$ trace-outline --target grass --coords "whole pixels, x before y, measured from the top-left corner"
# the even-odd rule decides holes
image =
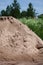
[[[43,40],[43,20],[39,19],[35,19],[27,18],[29,19],[23,18],[21,18],[20,21],[24,24],[26,25],[32,30]]]

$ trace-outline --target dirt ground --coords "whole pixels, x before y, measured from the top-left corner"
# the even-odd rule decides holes
[[[0,65],[43,65],[43,62],[39,63],[41,62],[37,63],[30,62],[26,61],[28,62],[23,61],[19,62],[21,61],[17,62],[18,61],[14,62],[16,61],[9,61],[11,62],[6,61],[8,62],[4,61],[2,62],[0,62]]]
[[[23,24],[18,20],[10,16],[8,17],[3,16],[5,17],[0,17],[0,65],[43,65],[43,41],[31,30],[25,25]]]

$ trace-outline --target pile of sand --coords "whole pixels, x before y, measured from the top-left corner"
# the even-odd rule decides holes
[[[32,33],[32,29],[31,31],[27,26],[23,24],[19,21],[16,19],[12,17],[0,17],[0,61],[24,61],[37,62],[43,62],[43,43],[41,39],[33,32]]]

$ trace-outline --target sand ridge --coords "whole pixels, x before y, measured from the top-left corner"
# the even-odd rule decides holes
[[[38,62],[43,62],[43,43],[41,39],[31,30],[25,25],[23,24],[18,20],[10,16],[8,17],[3,16],[5,17],[0,17],[0,61],[25,61]]]

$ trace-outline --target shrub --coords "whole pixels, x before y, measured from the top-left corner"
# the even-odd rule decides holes
[[[35,19],[27,18],[29,19],[23,18],[21,18],[20,21],[24,24],[26,25],[32,30],[42,39],[43,39],[43,20],[39,19]]]

